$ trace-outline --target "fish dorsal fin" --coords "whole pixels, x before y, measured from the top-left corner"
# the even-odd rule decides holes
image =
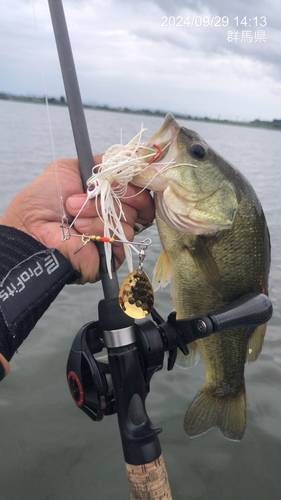
[[[171,267],[170,260],[165,250],[163,248],[162,251],[157,261],[153,271],[153,286],[154,290],[165,287],[169,284],[171,275]]]
[[[255,328],[252,334],[249,339],[247,347],[247,354],[246,359],[248,362],[252,362],[256,361],[260,354],[262,349],[264,338],[266,332],[267,324],[263,324]]]
[[[198,270],[203,277],[206,282],[221,298],[222,296],[222,286],[221,282],[220,273],[216,263],[211,253],[204,242],[199,236],[194,239],[194,245],[187,248]]]

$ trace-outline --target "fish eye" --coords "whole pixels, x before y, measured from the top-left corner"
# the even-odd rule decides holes
[[[203,159],[207,153],[206,149],[205,148],[202,144],[198,143],[193,143],[191,146],[189,151],[190,151],[191,156],[195,158],[196,159]]]

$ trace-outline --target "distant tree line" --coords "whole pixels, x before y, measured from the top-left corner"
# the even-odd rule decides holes
[[[227,120],[215,119],[204,117],[205,118],[183,114],[175,113],[172,114],[176,117],[174,118],[217,123],[266,128],[281,130],[281,119],[275,119],[271,121],[266,121],[257,119],[249,122],[243,122]],[[113,107],[106,105],[92,105],[84,104],[84,108],[99,110],[140,115],[164,117],[167,113],[166,111],[142,109],[137,110],[126,107]],[[45,103],[45,97],[25,96],[19,96],[3,92],[0,92],[0,99],[5,100],[36,103]],[[53,97],[47,99],[49,104],[55,105],[66,106],[67,102],[64,96],[62,96],[58,99]]]

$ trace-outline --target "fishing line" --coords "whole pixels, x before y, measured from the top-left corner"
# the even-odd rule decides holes
[[[32,5],[36,34],[38,45],[39,64],[40,70],[42,83],[44,91],[45,109],[46,111],[48,128],[51,150],[51,155],[54,166],[58,198],[59,206],[59,215],[61,222],[62,233],[63,235],[62,240],[67,240],[69,232],[68,231],[68,219],[65,211],[64,202],[60,177],[55,146],[53,128],[50,111],[46,81],[44,68],[43,64],[42,47],[42,40],[39,33],[38,25],[35,7],[34,0],[32,0]],[[81,319],[85,324],[85,317],[84,310],[82,306],[81,291],[78,287],[78,296],[80,307]]]
[[[51,117],[50,112],[50,108],[48,100],[48,96],[46,82],[45,74],[43,66],[42,47],[42,40],[39,33],[34,1],[32,0],[32,4],[34,20],[36,33],[38,44],[39,63],[42,82],[44,93],[45,106],[47,118],[49,137],[50,138],[51,152],[55,172],[57,188],[58,196],[60,211],[60,216],[62,223],[67,223],[67,218],[64,207],[64,202],[62,192],[62,188],[60,179],[54,140],[53,130]]]

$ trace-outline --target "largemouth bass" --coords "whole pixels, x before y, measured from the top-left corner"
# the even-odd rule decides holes
[[[217,310],[249,292],[260,292],[268,294],[268,281],[270,262],[270,238],[262,207],[252,187],[243,175],[220,156],[196,133],[178,125],[173,116],[169,114],[160,130],[146,143],[147,147],[160,146],[163,154],[132,180],[138,186],[148,186],[155,194],[157,225],[163,248],[154,271],[154,282],[161,287],[171,281],[171,295],[178,319],[189,318]],[[191,354],[185,357],[186,365],[193,365],[198,359],[198,349],[202,354],[206,367],[206,381],[192,402],[185,416],[184,427],[189,436],[195,437],[218,425],[224,436],[232,440],[240,440],[244,434],[246,423],[246,400],[244,374],[245,361],[255,361],[261,352],[266,326],[234,328],[187,345]],[[145,155],[145,150],[139,153]]]

